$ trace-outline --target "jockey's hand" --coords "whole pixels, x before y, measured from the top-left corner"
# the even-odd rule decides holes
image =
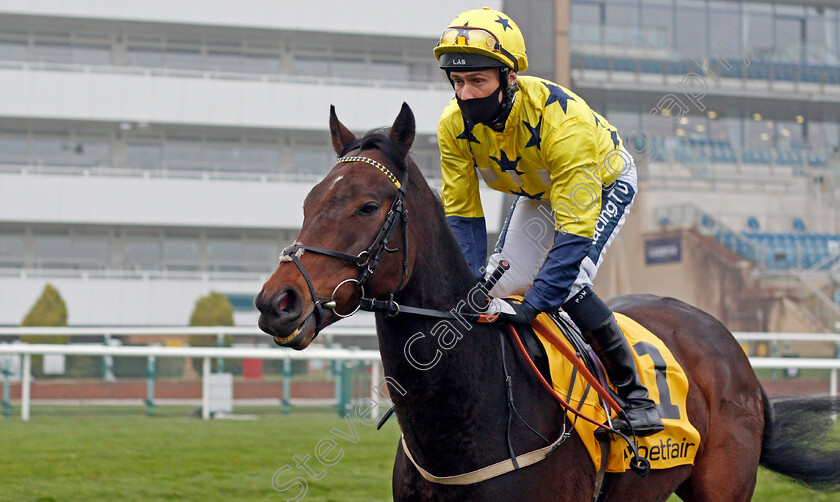
[[[487,310],[487,315],[499,315],[502,320],[517,324],[530,324],[533,319],[539,314],[538,310],[523,300],[511,298],[494,298],[490,303]]]

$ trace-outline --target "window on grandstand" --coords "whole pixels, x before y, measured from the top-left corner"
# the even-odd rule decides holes
[[[32,137],[29,146],[29,153],[30,163],[37,165],[53,165],[83,167],[105,166],[110,164],[111,148],[110,142],[96,139],[78,139],[42,136],[38,135]]]
[[[366,66],[363,60],[355,59],[336,59],[331,62],[331,75],[338,78],[346,78],[361,79],[370,77],[369,70]]]
[[[298,148],[294,150],[293,158],[294,172],[300,174],[314,174],[323,175],[335,164],[336,156],[332,151],[325,147],[320,149],[314,148]]]
[[[109,47],[77,45],[72,48],[72,62],[76,64],[104,66],[111,64],[111,52]]]
[[[756,4],[746,3],[743,5],[744,13],[744,26],[746,26],[743,42],[750,54],[759,59],[772,60],[775,47],[773,33],[773,4]]]
[[[26,61],[28,57],[28,46],[26,40],[0,40],[0,60],[5,61]]]
[[[28,163],[28,139],[24,136],[14,136],[2,134],[0,137],[0,162],[17,165]]]
[[[643,46],[644,42],[641,37],[641,31],[637,29],[639,24],[639,11],[638,0],[621,0],[617,1],[610,1],[604,3],[605,8],[604,15],[606,26],[604,34],[606,44],[615,46],[638,47]]]
[[[280,164],[280,151],[278,147],[271,145],[262,146],[258,145],[248,145],[242,147],[240,154],[241,157],[242,169],[248,172],[277,172]]]
[[[840,64],[837,57],[836,34],[837,29],[836,20],[832,20],[830,16],[831,10],[822,8],[808,7],[806,9],[805,21],[806,25],[805,32],[807,46],[806,59],[805,63],[821,65],[821,64],[836,65]]]
[[[242,70],[246,73],[253,73],[276,74],[280,72],[281,67],[279,57],[276,55],[252,54],[247,54],[240,58],[242,62]]]
[[[4,230],[0,235],[0,267],[12,267],[16,268],[24,266],[24,256],[25,248],[23,235],[14,235]]]
[[[128,168],[154,169],[158,169],[161,163],[163,147],[161,144],[147,143],[127,143],[126,148],[126,163]]]
[[[241,53],[237,52],[230,52],[212,51],[213,50],[207,52],[206,61],[206,69],[213,71],[230,72],[242,72],[243,68],[243,63]]]
[[[170,49],[163,53],[164,60],[163,65],[168,68],[174,69],[193,70],[204,70],[204,64],[200,50],[196,48],[194,49]]]
[[[708,45],[707,34],[708,23],[706,13],[705,2],[691,1],[681,1],[676,11],[673,43],[680,55],[684,58],[692,57],[699,60],[705,57],[708,53],[707,49]]]
[[[84,235],[73,236],[72,249],[72,254],[69,258],[76,262],[79,269],[105,269],[109,267],[110,257],[110,243],[107,236]]]
[[[775,46],[777,49],[775,56],[775,60],[779,62],[802,63],[807,61],[805,39],[805,28],[804,13],[802,7],[793,7],[787,6],[787,10],[782,6],[777,6],[777,11],[775,19]]]
[[[203,146],[203,156],[208,168],[213,171],[240,171],[240,149],[239,145],[225,144],[208,144]]]
[[[445,81],[445,73],[440,71],[436,64],[421,62],[411,62],[408,66],[408,77],[409,81],[440,82]]]
[[[84,235],[72,236],[67,233],[36,233],[32,238],[33,252],[33,259],[36,267],[43,268],[96,269],[104,269],[108,267],[110,252],[109,242],[107,236]]]
[[[164,56],[162,48],[148,47],[129,46],[126,52],[126,66],[146,68],[156,68],[164,66]]]
[[[297,74],[308,76],[330,76],[330,60],[324,57],[306,56],[301,55],[294,58],[295,72]]]
[[[209,238],[207,242],[207,254],[208,270],[212,271],[233,272],[252,272],[265,273],[270,272],[276,263],[278,253],[277,246],[271,242],[257,242],[238,239]]]
[[[33,258],[36,268],[74,268],[72,262],[68,261],[68,257],[72,252],[72,241],[68,233],[63,235],[57,234],[55,235],[35,234],[32,239],[33,251]]]
[[[368,76],[375,79],[379,78],[387,80],[395,80],[397,81],[406,79],[410,72],[408,64],[394,61],[373,61],[370,65],[370,72]]]
[[[603,13],[604,5],[601,3],[573,3],[571,6],[571,18],[573,21],[570,27],[570,34],[573,42],[599,46],[602,42],[603,24]]]
[[[37,62],[63,64],[107,65],[111,63],[110,47],[106,45],[91,45],[74,42],[68,35],[66,38],[54,39],[36,39],[29,51],[29,60]]]
[[[162,243],[160,239],[149,237],[128,237],[125,242],[125,257],[124,259],[125,267],[130,270],[154,270],[159,269],[162,259]]]
[[[727,1],[712,1],[709,5],[709,52],[703,55],[713,59],[714,55],[725,57],[730,64],[736,66],[743,57],[738,41],[743,42],[743,30],[741,24],[740,5]],[[737,70],[731,69],[733,73]]]
[[[164,239],[162,247],[163,253],[162,260],[163,268],[172,271],[196,271],[199,267],[199,247],[197,239],[190,238],[168,237]]]
[[[177,170],[200,171],[205,167],[202,158],[202,146],[200,142],[175,141],[171,141],[164,144],[163,157],[163,162],[167,169]]]

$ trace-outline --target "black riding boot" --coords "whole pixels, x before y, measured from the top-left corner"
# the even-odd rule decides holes
[[[625,403],[624,410],[635,434],[639,436],[646,436],[661,431],[664,427],[654,402],[649,398],[647,389],[642,383],[638,375],[634,357],[630,347],[614,316],[610,315],[605,322],[587,334],[591,344],[609,375],[619,394]],[[613,425],[622,432],[629,434],[631,429],[623,419],[613,420]]]

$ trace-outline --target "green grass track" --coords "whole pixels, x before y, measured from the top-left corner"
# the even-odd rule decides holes
[[[351,414],[352,428],[332,411],[295,409],[289,416],[283,416],[279,409],[256,410],[257,420],[201,420],[189,417],[189,409],[160,408],[162,417],[144,417],[142,408],[86,407],[33,407],[31,421],[23,423],[18,416],[0,420],[0,501],[152,501],[163,500],[212,501],[291,500],[301,489],[292,480],[298,476],[307,480],[306,502],[391,501],[390,476],[399,431],[393,418],[381,432]],[[840,500],[839,494],[815,494],[762,469],[754,500],[762,502],[801,500],[819,502]],[[312,473],[322,478],[316,480],[296,466],[295,455],[306,463]],[[289,488],[284,492],[275,490],[272,482],[275,472],[287,465],[291,468],[277,476],[275,486]],[[325,466],[316,459],[316,447],[321,444],[321,457],[334,465]],[[250,413],[249,408],[240,408],[239,413]]]

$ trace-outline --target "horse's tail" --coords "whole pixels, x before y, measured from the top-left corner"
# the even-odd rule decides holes
[[[760,460],[760,464],[769,469],[819,490],[840,490],[840,441],[834,430],[834,415],[840,413],[840,399],[829,397],[785,399],[775,399],[771,402],[762,388],[765,421]]]

